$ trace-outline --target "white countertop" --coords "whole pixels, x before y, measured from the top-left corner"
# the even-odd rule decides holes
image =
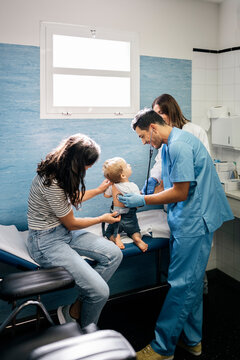
[[[240,190],[234,190],[226,192],[226,195],[228,199],[229,205],[230,205],[232,210],[235,217],[240,218]]]
[[[240,200],[240,190],[233,190],[226,192],[226,196],[232,198],[237,199],[235,200]]]

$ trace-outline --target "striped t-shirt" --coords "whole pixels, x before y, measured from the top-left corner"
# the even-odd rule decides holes
[[[33,180],[32,185],[30,191],[28,202],[28,228],[36,230],[45,230],[50,229],[57,226],[61,224],[59,218],[67,215],[71,211],[72,207],[69,199],[67,199],[63,189],[58,186],[57,181],[53,181],[50,186],[45,186],[43,183],[45,178],[38,175],[37,174]]]

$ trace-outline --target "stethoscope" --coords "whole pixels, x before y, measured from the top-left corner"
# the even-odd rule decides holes
[[[148,184],[149,175],[150,171],[151,160],[153,153],[152,138],[152,130],[151,128],[150,138],[150,142],[149,155],[149,159],[148,168],[147,175],[146,186],[145,195],[147,194]]]
[[[151,161],[153,153],[152,138],[152,128],[151,130],[150,137],[150,141],[149,156],[148,170],[147,173],[146,186],[145,195],[147,194],[148,182],[150,170]],[[117,194],[117,198],[118,200],[118,195],[120,194]]]

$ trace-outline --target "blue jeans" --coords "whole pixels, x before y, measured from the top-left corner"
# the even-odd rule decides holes
[[[115,244],[101,237],[86,231],[87,230],[68,231],[62,224],[56,227],[48,230],[29,230],[28,243],[28,247],[31,257],[42,266],[46,268],[58,266],[62,266],[71,273],[75,280],[79,293],[79,298],[82,302],[80,322],[83,327],[91,323],[97,323],[102,310],[109,296],[109,288],[107,283],[118,267],[122,259],[122,252]],[[96,264],[92,267],[80,256],[85,256],[94,260]]]

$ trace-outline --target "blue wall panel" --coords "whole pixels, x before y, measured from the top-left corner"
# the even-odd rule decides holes
[[[115,156],[122,156],[132,165],[133,173],[131,180],[135,182],[141,187],[145,180],[147,169],[148,148],[143,146],[134,132],[130,128],[131,119],[124,119],[58,120],[40,120],[40,47],[6,44],[0,44],[0,147],[1,151],[0,160],[0,224],[6,225],[15,224],[19,230],[25,230],[27,226],[27,201],[30,185],[36,169],[37,163],[65,137],[78,132],[87,134],[100,144],[102,151],[100,160],[88,172],[86,178],[87,189],[95,187],[103,180],[102,165],[105,159]],[[140,97],[141,107],[150,106],[154,98],[164,92],[168,92],[177,98],[186,116],[190,118],[191,110],[191,62],[187,60],[170,59],[142,56],[140,60],[141,86]],[[83,204],[83,209],[78,212],[77,216],[96,216],[108,210],[112,202],[101,195]]]
[[[171,94],[178,102],[186,118],[191,119],[191,85],[192,63],[190,60],[164,58],[145,56],[141,56],[140,67],[140,76],[141,92],[140,97],[141,107],[151,107],[152,103],[155,98],[163,93]]]

